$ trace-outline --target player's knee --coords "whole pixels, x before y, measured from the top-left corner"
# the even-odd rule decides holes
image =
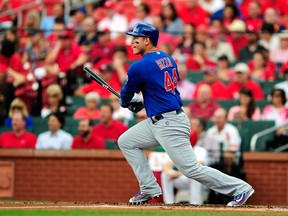
[[[118,145],[120,149],[124,147],[125,145],[126,142],[127,144],[127,139],[124,137],[126,137],[125,134],[125,133],[121,135],[118,139]]]

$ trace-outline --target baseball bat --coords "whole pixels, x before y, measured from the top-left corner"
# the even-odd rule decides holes
[[[98,74],[88,67],[84,67],[84,69],[83,69],[86,74],[99,84],[104,88],[108,90],[112,93],[119,98],[120,98],[120,94],[113,89],[106,81],[101,78]]]

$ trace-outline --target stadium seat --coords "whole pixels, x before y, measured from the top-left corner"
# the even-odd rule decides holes
[[[204,77],[204,73],[201,71],[188,71],[186,79],[195,84],[200,81],[202,81]]]
[[[3,126],[1,127],[0,128],[0,135],[2,132],[11,131],[11,128],[8,128]]]
[[[72,136],[76,136],[78,133],[78,126],[79,120],[77,119],[72,118],[74,117],[66,117],[65,119],[65,123],[64,130],[72,135]]]
[[[105,140],[105,143],[106,149],[113,150],[118,150],[119,148],[117,142],[118,141],[112,140]]]
[[[41,133],[48,130],[48,120],[47,118],[43,118],[39,116],[34,116],[33,119],[33,127],[32,132],[36,134],[37,136]]]

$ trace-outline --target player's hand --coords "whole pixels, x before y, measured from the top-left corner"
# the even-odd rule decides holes
[[[135,113],[139,112],[140,111],[144,108],[144,106],[141,100],[137,99],[133,99],[129,102],[124,102],[120,99],[119,101],[121,106],[125,108],[127,108],[131,111]]]

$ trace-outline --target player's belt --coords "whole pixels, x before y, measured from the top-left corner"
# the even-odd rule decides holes
[[[151,119],[153,124],[154,124],[160,120],[165,118],[164,117],[161,113],[160,115],[152,116]],[[177,115],[185,111],[181,110],[183,109],[178,109],[177,111],[176,109],[176,113]]]

